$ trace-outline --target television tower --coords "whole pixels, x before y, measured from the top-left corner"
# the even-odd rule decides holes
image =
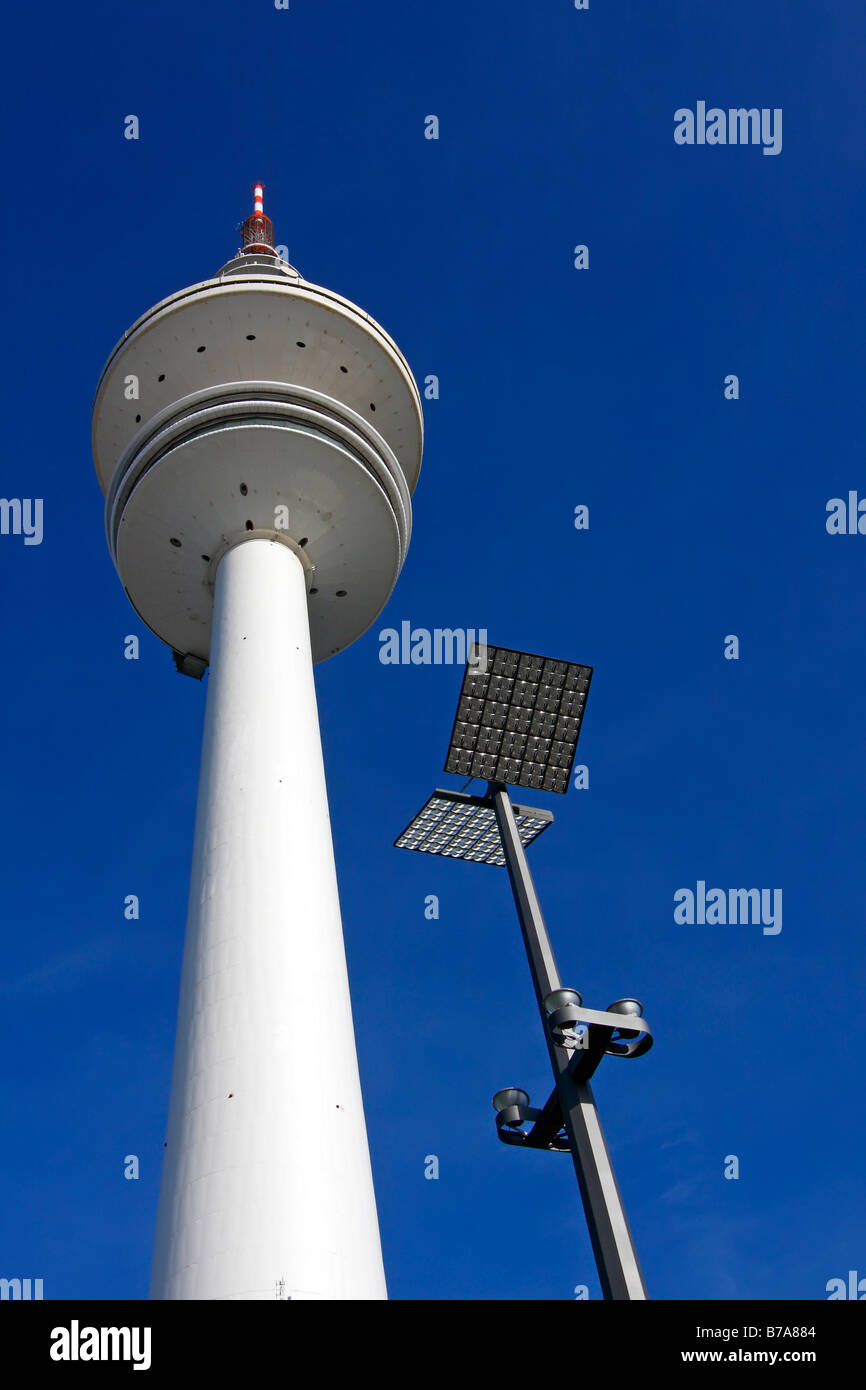
[[[163,1299],[376,1299],[387,1298],[354,1037],[312,665],[341,651],[370,627],[392,592],[406,555],[423,440],[422,404],[411,370],[393,341],[369,315],[336,293],[308,282],[278,254],[258,183],[253,213],[242,225],[242,249],[215,276],[164,299],[134,323],[113,351],[99,381],[93,409],[93,457],[106,500],[107,543],[127,595],[140,617],[172,650],[179,672],[200,677],[210,665],[175,1055],[150,1295]]]

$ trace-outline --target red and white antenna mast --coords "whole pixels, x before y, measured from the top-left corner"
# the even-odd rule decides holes
[[[241,227],[242,239],[242,254],[263,254],[275,256],[273,224],[263,211],[263,201],[264,185],[258,182],[252,185],[254,208],[252,215],[246,218]]]

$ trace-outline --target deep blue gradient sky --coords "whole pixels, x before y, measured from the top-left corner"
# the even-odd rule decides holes
[[[113,343],[152,302],[212,274],[233,254],[254,177],[267,182],[266,208],[300,272],[361,304],[398,340],[418,379],[437,373],[408,563],[382,620],[316,675],[361,1067],[390,1295],[399,1299],[569,1299],[579,1283],[601,1296],[569,1159],[499,1145],[489,1098],[503,1084],[521,1084],[541,1103],[551,1080],[505,871],[397,852],[391,843],[435,785],[461,785],[442,772],[461,675],[455,667],[383,667],[377,635],[383,626],[486,627],[491,642],[591,664],[595,673],[579,751],[591,788],[535,798],[558,818],[530,855],[564,977],[594,1007],[636,993],[658,1038],[642,1061],[605,1061],[595,1088],[652,1297],[824,1299],[827,1280],[866,1268],[860,1011],[864,990],[864,537],[826,534],[826,500],[866,486],[863,458],[864,10],[852,0],[595,0],[581,13],[568,1],[292,0],[288,13],[255,3],[55,4],[8,13],[2,94],[7,152],[2,496],[45,499],[44,543],[0,535],[3,676],[0,1276],[44,1277],[46,1297],[145,1297],[168,1099],[205,687],[175,674],[171,656],[131,610],[109,560],[89,440],[91,395]],[[673,111],[697,104],[783,108],[783,149],[676,146]],[[783,889],[783,930],[675,924],[673,894],[703,878],[710,886]],[[122,659],[128,633],[141,636],[141,660]],[[141,1180],[123,1179],[125,1154],[140,1156]],[[141,896],[141,920],[123,920],[128,893]],[[590,246],[590,270],[572,268],[576,243]],[[425,895],[440,895],[440,920],[424,920]],[[726,374],[740,376],[740,400],[723,399]],[[740,660],[723,659],[725,635],[739,635]],[[122,138],[128,113],[142,122],[139,142]],[[440,116],[440,140],[424,140],[426,115]],[[723,1179],[727,1154],[740,1157],[740,1180]],[[572,524],[579,503],[591,508],[588,532]],[[424,1180],[427,1154],[439,1156],[439,1180]]]

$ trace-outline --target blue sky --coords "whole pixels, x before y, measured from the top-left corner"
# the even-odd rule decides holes
[[[267,182],[266,208],[300,272],[358,302],[394,335],[419,379],[437,373],[408,561],[384,617],[316,675],[359,1051],[390,1296],[403,1299],[570,1299],[577,1284],[601,1296],[569,1159],[499,1145],[489,1097],[507,1083],[546,1097],[550,1075],[505,872],[399,852],[391,843],[435,785],[461,785],[442,771],[461,675],[455,667],[382,666],[377,631],[387,626],[486,628],[490,641],[593,665],[595,672],[579,750],[590,789],[536,798],[557,820],[529,854],[564,977],[593,1007],[635,993],[656,1031],[654,1051],[634,1064],[606,1061],[594,1087],[652,1297],[823,1299],[828,1279],[866,1268],[861,1059],[855,1033],[864,984],[863,613],[866,537],[827,535],[826,501],[866,487],[863,459],[863,87],[866,27],[862,6],[800,0],[596,0],[582,13],[567,0],[408,6],[396,0],[187,5],[153,4],[19,7],[8,16],[3,99],[7,166],[4,498],[44,498],[43,544],[0,535],[3,675],[0,1276],[43,1277],[47,1298],[142,1298],[146,1292],[167,1107],[205,688],[176,674],[170,654],[133,614],[109,561],[89,438],[91,400],[104,359],[127,326],[159,298],[212,274],[233,254],[254,177]],[[783,109],[783,150],[676,145],[673,112],[697,104]],[[675,923],[673,893],[701,879],[710,886],[783,889],[783,929]],[[128,633],[141,636],[141,660],[122,659]],[[140,895],[141,920],[123,920],[128,893]],[[122,1178],[128,1153],[141,1158],[140,1181]],[[440,920],[424,920],[425,895],[440,896]],[[137,143],[122,138],[128,113],[142,123]],[[574,245],[589,246],[589,270],[574,269]],[[439,115],[439,141],[423,138],[426,115]],[[439,1156],[439,1180],[424,1180],[425,1155]],[[727,1154],[740,1157],[739,1180],[722,1177]],[[740,399],[724,399],[727,374],[739,376]],[[589,506],[589,530],[574,529],[576,505]],[[726,635],[739,636],[739,660],[723,657]]]

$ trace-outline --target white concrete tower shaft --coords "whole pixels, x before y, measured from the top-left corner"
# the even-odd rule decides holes
[[[386,1293],[355,1046],[313,675],[304,568],[293,550],[276,541],[253,539],[231,547],[217,568],[208,695],[171,1100],[150,1295],[162,1299],[250,1299],[284,1298],[378,1299]]]

